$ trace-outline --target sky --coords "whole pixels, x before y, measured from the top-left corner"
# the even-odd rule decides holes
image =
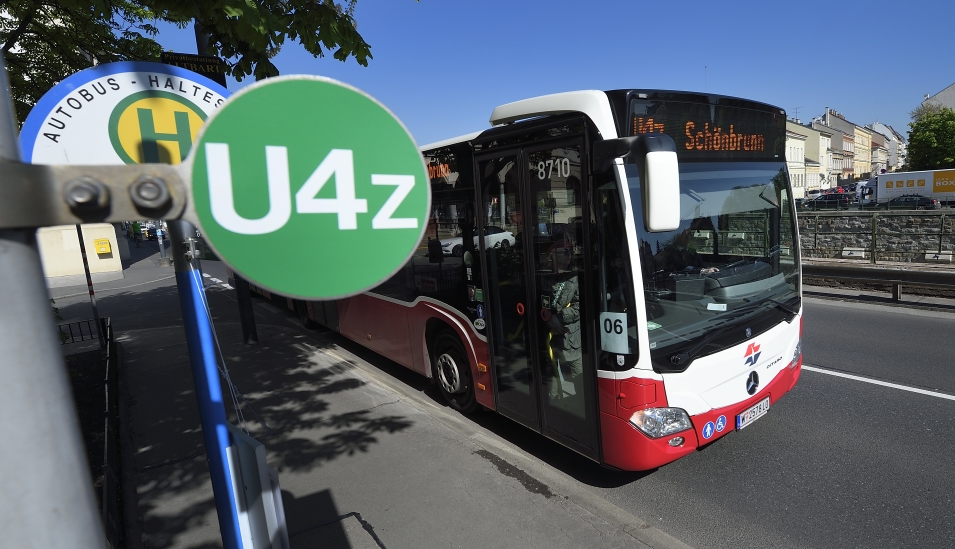
[[[740,97],[776,105],[806,123],[830,107],[860,126],[880,120],[907,136],[910,111],[919,105],[926,94],[934,95],[955,82],[954,3],[949,0],[865,0],[776,2],[763,0],[698,1],[548,0],[358,0],[354,18],[374,57],[365,68],[352,59],[342,63],[330,55],[316,59],[297,43],[287,42],[273,61],[282,75],[309,74],[331,77],[363,90],[382,102],[403,122],[420,145],[486,129],[491,112],[497,105],[545,94],[585,89],[647,88],[707,92]],[[165,49],[195,54],[194,31],[162,24],[158,40]],[[249,77],[240,83],[230,80],[228,88],[234,91],[253,82]]]

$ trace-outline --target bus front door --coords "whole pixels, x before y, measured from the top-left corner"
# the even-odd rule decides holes
[[[478,165],[483,212],[482,235],[503,229],[504,239],[484,238],[484,250],[488,275],[487,317],[491,332],[492,355],[498,411],[579,452],[597,460],[596,375],[586,345],[589,326],[584,320],[585,260],[583,234],[582,142],[575,140],[564,145],[535,148],[479,159]]]

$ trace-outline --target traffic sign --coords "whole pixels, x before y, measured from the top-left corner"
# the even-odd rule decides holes
[[[160,162],[178,164],[187,154],[204,121],[223,104],[229,93],[224,87],[196,73],[175,66],[146,62],[118,62],[99,65],[71,75],[48,91],[33,108],[27,118],[19,135],[24,161],[36,164],[127,164]]]
[[[262,81],[238,92],[207,121],[192,150],[192,202],[203,236],[219,257],[241,275],[272,292],[303,299],[333,299],[361,293],[394,275],[417,249],[427,224],[430,196],[424,161],[407,129],[388,109],[369,95],[341,82],[315,76],[289,76]]]

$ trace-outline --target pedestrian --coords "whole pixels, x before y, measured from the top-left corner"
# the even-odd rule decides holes
[[[142,232],[141,224],[137,221],[132,222],[132,238],[136,244],[137,248],[141,247],[142,236]]]

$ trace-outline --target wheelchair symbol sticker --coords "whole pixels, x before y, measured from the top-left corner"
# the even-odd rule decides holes
[[[725,429],[726,425],[726,421],[727,421],[725,416],[721,415],[722,416],[719,416],[716,422],[715,427],[717,432],[721,432]]]

